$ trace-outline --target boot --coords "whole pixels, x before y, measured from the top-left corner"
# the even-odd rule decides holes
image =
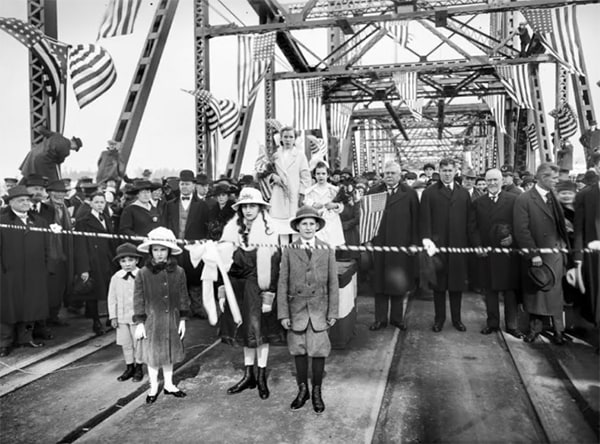
[[[234,394],[239,393],[243,391],[248,388],[252,389],[256,387],[257,383],[254,373],[254,366],[245,366],[245,371],[244,375],[240,381],[236,384],[228,389],[227,392],[229,394]]]
[[[126,369],[117,379],[119,381],[125,381],[133,377],[134,375],[134,364],[127,364]]]
[[[267,385],[266,376],[266,368],[264,368],[258,367],[258,375],[257,381],[259,397],[262,399],[267,399],[269,396],[269,390]]]
[[[310,397],[309,391],[306,383],[300,383],[298,386],[298,394],[294,400],[291,404],[291,409],[294,410],[300,409],[306,402]]]
[[[105,330],[101,323],[99,319],[94,319],[93,322],[93,332],[98,336],[100,336],[104,334],[105,332]]]
[[[135,365],[134,363],[134,370],[132,380],[134,382],[138,382],[142,381],[143,377],[143,368],[142,364],[140,364],[136,363]]]
[[[321,386],[317,385],[313,385],[313,393],[312,400],[313,408],[316,413],[320,413],[324,411],[325,410],[325,406],[322,399],[321,392]]]

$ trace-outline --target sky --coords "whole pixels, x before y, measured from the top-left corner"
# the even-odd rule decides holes
[[[129,176],[139,175],[144,168],[195,169],[195,117],[193,97],[180,91],[181,88],[194,90],[194,75],[193,0],[180,0],[171,30],[133,149],[128,169]],[[112,55],[117,71],[117,80],[110,90],[83,109],[79,109],[72,88],[68,88],[67,113],[64,135],[81,137],[84,145],[80,151],[69,156],[63,165],[63,175],[82,170],[95,170],[98,157],[113,133],[156,6],[156,1],[143,0],[133,34],[102,40],[98,42]],[[18,167],[30,148],[28,52],[26,48],[6,33],[0,31],[0,83],[3,87],[0,96],[0,133],[4,142],[0,165],[0,177],[19,176]],[[58,40],[70,44],[93,43],[108,0],[58,0]],[[210,40],[211,90],[217,98],[236,98],[236,37],[221,37]],[[600,61],[596,55],[597,35],[596,28],[600,18],[600,4],[580,6],[578,10],[579,23],[594,105],[600,104],[600,89],[595,84],[600,78]],[[242,168],[242,172],[252,172],[259,145],[264,144],[263,102],[259,96]],[[291,89],[289,81],[277,81],[276,117],[283,123],[292,123]],[[390,62],[391,53],[397,61],[415,61],[415,57],[404,50],[396,51],[389,42],[376,45],[371,54],[365,57],[364,63]],[[325,56],[327,49],[326,30],[296,31],[292,33],[320,56]],[[542,67],[542,82],[546,112],[554,109],[554,65],[547,64]],[[26,20],[26,0],[0,0],[0,17],[15,17]],[[244,24],[257,24],[256,16],[243,0],[222,0]],[[410,32],[415,34],[412,45],[432,48],[438,41],[411,24]],[[223,172],[230,147],[230,138],[219,144],[217,173]],[[218,13],[231,17],[216,0],[210,0],[211,24],[225,23]],[[440,50],[439,59],[458,58],[456,54]],[[581,145],[573,138],[577,158],[582,159]],[[289,70],[278,61],[276,71]],[[306,55],[310,62],[315,60],[311,55]]]

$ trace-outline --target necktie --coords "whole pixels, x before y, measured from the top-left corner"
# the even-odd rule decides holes
[[[98,214],[98,219],[101,220],[99,221],[103,223],[104,221],[104,216],[102,214]]]
[[[498,198],[498,194],[490,194],[490,197],[493,203],[496,203]]]
[[[306,250],[305,250],[309,260],[310,260],[312,256],[312,252],[310,248],[310,243],[306,243],[305,246],[306,246]]]
[[[452,193],[453,189],[452,188],[450,185],[446,185],[447,188],[450,193]]]
[[[127,272],[125,276],[124,275],[123,279],[128,280],[130,278],[135,279],[135,277],[132,272]]]

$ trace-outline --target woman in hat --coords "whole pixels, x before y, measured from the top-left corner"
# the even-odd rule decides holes
[[[112,239],[92,235],[88,236],[74,236],[74,258],[75,272],[81,285],[75,285],[74,290],[80,288],[73,297],[74,300],[85,301],[85,315],[93,320],[92,330],[98,335],[103,335],[105,331],[99,319],[98,301],[106,301],[110,280],[114,270],[112,259],[114,255],[115,245]],[[97,192],[90,197],[91,210],[75,221],[75,230],[79,232],[109,234],[114,232],[110,219],[104,216],[104,211],[106,204],[104,193]]]
[[[181,254],[183,250],[177,245],[174,233],[167,228],[159,227],[148,233],[148,239],[138,246],[139,251],[150,255],[144,267],[140,269],[136,276],[134,290],[134,311],[133,320],[136,324],[135,338],[142,341],[136,349],[137,358],[147,364],[150,383],[150,389],[145,402],[151,404],[156,401],[158,394],[158,372],[162,367],[164,380],[164,394],[180,398],[187,395],[172,383],[173,364],[181,361],[184,357],[183,339],[186,331],[186,322],[189,312],[189,297],[187,289],[185,273],[173,256]]]
[[[151,204],[153,185],[149,180],[138,180],[133,185],[132,191],[136,194],[136,199],[129,205],[124,208],[120,216],[119,229],[120,234],[135,236],[146,236],[149,232],[163,224],[161,220],[161,216],[158,209]]]
[[[236,248],[233,253],[229,275],[242,317],[242,323],[239,327],[234,324],[229,307],[225,307],[220,326],[220,335],[223,341],[231,344],[238,343],[244,347],[244,360],[245,370],[244,375],[240,381],[227,390],[230,395],[258,386],[258,392],[261,399],[267,399],[269,395],[266,378],[266,370],[270,342],[280,341],[282,337],[282,330],[277,320],[277,313],[273,306],[278,277],[280,254],[278,246],[278,236],[273,227],[272,221],[267,212],[269,206],[263,199],[259,190],[252,188],[243,188],[240,193],[240,198],[232,207],[237,213],[225,226],[221,240],[233,243]],[[258,366],[258,374],[255,378],[254,367],[256,362]]]

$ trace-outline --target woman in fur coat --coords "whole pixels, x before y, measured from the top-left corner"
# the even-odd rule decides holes
[[[252,188],[243,188],[239,200],[232,206],[237,213],[224,228],[221,240],[233,243],[236,248],[233,253],[231,266],[228,273],[242,316],[242,323],[238,327],[234,323],[231,313],[224,300],[219,301],[224,313],[220,325],[220,335],[223,341],[230,344],[238,343],[244,347],[244,360],[245,370],[244,375],[238,383],[228,389],[229,394],[239,393],[246,389],[258,387],[258,392],[261,399],[266,399],[269,395],[266,379],[266,369],[269,351],[269,343],[282,339],[283,332],[277,319],[277,310],[273,306],[278,279],[280,252],[278,248],[278,234],[274,231],[272,222],[267,213],[268,204],[264,201],[259,190]],[[258,373],[256,378],[254,372],[254,365],[257,360]]]

